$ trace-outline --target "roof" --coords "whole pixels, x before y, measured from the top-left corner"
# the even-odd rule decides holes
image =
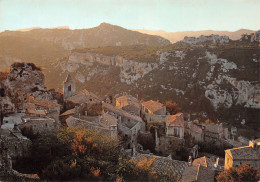
[[[99,124],[103,127],[108,128],[113,125],[117,125],[117,121],[118,121],[115,117],[109,114],[105,113],[104,114],[104,118],[101,118]]]
[[[121,108],[123,110],[127,112],[135,115],[140,116],[140,108],[135,106],[136,105],[131,105],[133,104],[129,105],[128,105]]]
[[[68,110],[61,114],[60,116],[64,116],[71,115],[75,114],[75,108]]]
[[[73,81],[71,76],[70,72],[69,72],[65,81],[65,82],[69,82]]]
[[[183,174],[182,179],[183,182],[192,182],[196,181],[201,182],[210,182],[210,181],[214,182],[215,172],[215,171],[205,167],[199,164],[200,165],[194,165],[187,167]]]
[[[30,96],[27,98],[27,102],[32,103],[33,103],[37,106],[48,108],[53,107],[59,107],[60,105],[54,102],[50,101],[46,99],[44,99],[37,97]]]
[[[208,158],[205,156],[198,158],[194,160],[192,164],[195,165],[200,165],[204,167],[211,167],[209,168],[214,167],[215,161],[211,160],[213,159]]]
[[[66,100],[67,100],[71,101],[75,103],[79,103],[81,104],[90,102],[90,99],[95,99],[99,101],[102,101],[102,99],[98,97],[98,96],[93,93],[88,91],[85,89],[79,92],[75,95],[67,98]]]
[[[140,107],[141,106],[140,103],[137,98],[134,97],[130,95],[123,95],[125,96],[121,96],[117,98],[116,97],[116,101],[120,102],[120,103],[124,102],[125,103],[129,103],[126,105],[133,105],[137,107]]]
[[[223,132],[223,128],[222,124],[203,124],[204,128],[205,126],[205,131],[212,132],[210,133],[215,133],[219,134],[219,133]]]
[[[197,166],[191,166],[187,167],[185,171],[183,172],[182,179],[183,182],[187,182],[196,181],[197,175],[199,169],[199,165]]]
[[[121,109],[119,109],[110,104],[103,102],[102,103],[102,107],[105,108],[110,111],[118,114],[125,117],[132,119],[136,121],[143,122],[143,119],[142,121],[141,117],[134,115],[131,114]]]
[[[149,162],[152,158],[156,158],[155,159],[152,165],[152,169],[159,175],[164,176],[173,176],[182,175],[185,169],[187,168],[188,164],[187,162],[175,160],[170,159],[166,157],[157,156],[148,154],[138,154],[134,159],[138,161],[141,161],[147,159]]]
[[[171,125],[180,126],[184,127],[184,124],[183,113],[177,113],[179,114],[168,116],[166,116],[166,124],[167,126]]]
[[[27,114],[32,114],[41,115],[45,115],[47,114],[43,111],[39,110],[28,109],[27,112]]]
[[[142,105],[148,109],[153,112],[155,112],[163,108],[164,106],[164,105],[158,102],[152,100],[145,102],[142,103]]]
[[[225,150],[225,152],[229,153],[233,158],[233,160],[259,160],[260,158],[260,146],[258,143],[258,147],[255,149],[250,146],[246,146],[237,148],[229,149],[230,150]]]

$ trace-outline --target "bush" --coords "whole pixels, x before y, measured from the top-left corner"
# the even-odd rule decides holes
[[[260,175],[256,172],[258,172],[258,168],[255,168],[253,167],[249,164],[242,164],[238,167],[233,167],[227,170],[220,173],[216,178],[218,182],[226,182],[233,181],[231,182],[239,181],[237,182],[244,181],[257,181],[260,179]]]

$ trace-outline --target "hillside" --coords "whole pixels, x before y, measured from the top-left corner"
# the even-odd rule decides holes
[[[183,47],[169,46],[157,48],[143,47],[138,50],[136,55],[137,59],[129,57],[132,51],[138,47],[133,46],[117,48],[118,47],[107,47],[91,49],[75,50],[67,57],[56,61],[48,67],[43,68],[46,78],[46,83],[49,88],[57,88],[62,89],[62,82],[65,78],[68,72],[71,72],[73,77],[76,81],[78,90],[85,88],[100,95],[111,95],[120,94],[127,92],[133,95],[138,95],[139,99],[147,100],[150,99],[159,100],[163,102],[169,99],[173,99],[186,112],[190,112],[193,119],[197,118],[204,119],[210,118],[214,121],[220,120],[241,127],[241,122],[245,120],[248,131],[251,129],[257,130],[256,134],[260,134],[259,121],[260,96],[259,69],[260,48],[256,45],[245,45],[240,42],[225,45],[212,47]]]
[[[167,32],[162,30],[156,31],[139,29],[138,30],[134,30],[136,31],[147,34],[153,35],[157,35],[165,38],[169,40],[173,43],[177,42],[184,39],[185,36],[192,37],[197,37],[201,35],[208,36],[212,34],[217,34],[221,36],[225,36],[223,35],[229,36],[229,38],[233,40],[237,40],[240,39],[241,35],[246,33],[249,34],[256,32],[252,30],[242,29],[233,32],[227,31],[216,31],[212,30],[198,31],[192,31],[174,32]]]
[[[102,23],[97,27],[86,29],[80,29],[72,30],[64,28],[46,29],[34,28],[24,31],[6,31],[0,33],[0,53],[1,71],[7,71],[10,66],[13,62],[19,62],[23,61],[28,62],[33,62],[41,66],[45,64],[49,64],[48,60],[54,60],[54,59],[66,56],[72,49],[79,48],[83,48],[107,46],[122,46],[135,45],[158,46],[169,45],[170,41],[158,36],[144,34],[134,31],[128,30],[118,26]]]

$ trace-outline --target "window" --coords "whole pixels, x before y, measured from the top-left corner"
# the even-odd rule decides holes
[[[1,88],[0,91],[0,96],[3,97],[5,96],[5,92],[4,88]]]
[[[71,85],[68,86],[68,90],[70,93],[71,89]]]

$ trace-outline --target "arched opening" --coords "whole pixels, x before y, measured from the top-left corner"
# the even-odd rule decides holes
[[[68,91],[71,92],[71,85],[68,86]]]

